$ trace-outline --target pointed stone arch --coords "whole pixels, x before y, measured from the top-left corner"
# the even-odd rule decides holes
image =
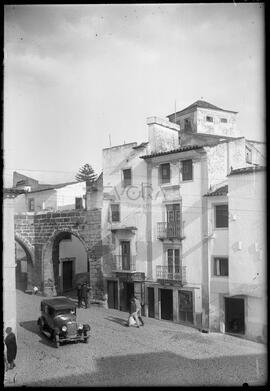
[[[27,239],[17,232],[15,234],[15,240],[24,250],[27,256],[27,261],[31,262],[32,265],[34,265],[34,247]]]
[[[73,235],[79,239],[83,246],[85,250],[87,257],[87,263],[88,261],[88,255],[91,250],[85,241],[81,236],[78,231],[68,227],[66,228],[59,228],[55,229],[47,241],[43,246],[42,253],[42,272],[43,290],[44,294],[49,296],[53,296],[57,295],[56,285],[58,285],[58,281],[56,281],[58,274],[56,273],[57,265],[54,265],[53,256],[53,250],[56,239],[64,233],[69,233]]]
[[[27,263],[27,288],[25,288],[29,290],[32,289],[33,281],[32,282],[33,276],[33,271],[35,264],[34,250],[34,246],[24,237],[20,234],[16,232],[15,235],[15,242],[17,242],[23,249],[25,251]]]

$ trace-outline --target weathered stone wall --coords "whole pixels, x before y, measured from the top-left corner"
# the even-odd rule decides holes
[[[70,232],[81,240],[85,247],[90,264],[90,283],[93,289],[94,295],[102,297],[103,293],[103,280],[101,264],[102,251],[101,230],[101,209],[94,209],[89,211],[81,210],[46,212],[17,214],[14,218],[15,222],[15,232],[24,242],[26,249],[28,242],[34,249],[33,254],[33,264],[32,283],[42,287],[45,293],[50,294],[54,294],[53,284],[55,285],[52,261],[53,241],[61,232]]]

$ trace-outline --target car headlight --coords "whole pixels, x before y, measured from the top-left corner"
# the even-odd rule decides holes
[[[82,324],[78,324],[78,329],[81,330],[83,329],[83,325]]]
[[[66,325],[62,326],[62,331],[65,332],[67,331],[67,327],[65,326]]]

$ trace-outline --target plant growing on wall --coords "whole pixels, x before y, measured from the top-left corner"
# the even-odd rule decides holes
[[[86,185],[91,186],[95,181],[97,177],[97,176],[92,167],[87,163],[79,169],[78,173],[76,174],[75,178],[78,182],[83,181],[87,182],[86,183]]]

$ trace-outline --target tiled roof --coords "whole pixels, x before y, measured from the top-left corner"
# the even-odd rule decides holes
[[[45,191],[50,190],[61,188],[66,186],[78,183],[81,183],[77,181],[73,181],[73,182],[62,183],[62,184],[49,185],[46,187],[39,189],[41,188],[35,189],[34,189],[31,191],[27,193],[32,193]],[[84,182],[83,180],[82,182]]]
[[[11,187],[13,188],[5,188],[3,189],[4,195],[5,198],[16,196],[22,194],[26,193],[24,192],[26,191],[22,189],[18,189]]]
[[[183,152],[191,150],[199,149],[203,147],[204,146],[196,145],[190,145],[186,146],[180,147],[179,148],[167,151],[165,151],[153,153],[149,155],[140,156],[140,158],[145,159],[151,158],[154,157],[166,155],[174,153]]]
[[[197,101],[185,108],[181,110],[176,113],[177,114],[179,114],[185,111],[187,111],[194,108],[202,108],[211,109],[228,112],[234,113],[238,113],[236,111],[226,110],[225,110],[214,105],[208,102],[201,100],[197,100]],[[171,114],[166,117],[170,117],[174,115],[176,115],[175,114]]]
[[[253,166],[249,167],[246,167],[238,169],[231,170],[230,174],[227,175],[229,176],[233,175],[246,174],[261,171],[265,171],[266,169],[266,167],[264,166]]]
[[[227,195],[228,191],[228,185],[225,185],[211,192],[208,192],[208,193],[204,195],[206,196],[220,196]]]

